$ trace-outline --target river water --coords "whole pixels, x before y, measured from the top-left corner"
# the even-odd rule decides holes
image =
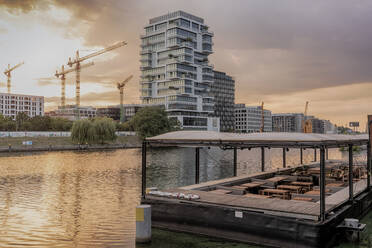
[[[141,184],[141,151],[137,149],[130,149],[100,152],[53,152],[12,154],[0,155],[0,247],[49,247],[135,247],[135,206],[139,203]],[[163,149],[151,149],[148,154],[148,186],[155,186],[163,188],[187,185],[194,183],[194,150],[189,148],[176,149],[172,148]],[[232,151],[222,151],[218,149],[204,149],[200,151],[200,182],[232,176]],[[260,171],[260,150],[253,149],[238,152],[238,175],[256,172]],[[274,169],[282,166],[282,149],[272,149],[266,151],[266,169]],[[294,149],[287,152],[287,166],[299,164],[299,151]],[[331,159],[347,159],[347,153],[331,150],[329,154]],[[304,155],[304,161],[309,162],[313,160],[313,150],[305,150]],[[365,160],[365,153],[361,153],[354,160]]]

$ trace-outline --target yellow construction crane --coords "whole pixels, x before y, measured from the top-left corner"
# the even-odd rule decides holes
[[[61,75],[61,107],[64,108],[65,108],[65,79],[66,79],[65,75],[71,72],[76,71],[76,68],[74,68],[66,70],[64,69],[64,65],[62,65],[61,70],[60,72],[56,71],[55,75],[58,79]],[[85,68],[94,65],[94,62],[90,62],[90,63],[80,65],[80,68]]]
[[[20,63],[16,65],[11,68],[10,65],[11,64],[8,64],[8,68],[4,71],[4,73],[7,77],[7,92],[10,93],[11,91],[11,72],[15,69],[19,67],[25,63],[23,62]]]
[[[264,102],[262,102],[261,105],[261,111],[262,109],[261,114],[261,126],[260,131],[261,133],[264,132]]]
[[[80,70],[82,69],[80,63],[83,61],[88,59],[102,54],[120,47],[125,45],[127,44],[124,40],[113,45],[96,52],[93,53],[82,57],[79,56],[79,52],[77,49],[76,53],[76,57],[73,61],[70,56],[68,63],[67,63],[71,68],[75,63],[76,79],[76,107],[80,107]]]
[[[305,105],[304,118],[302,124],[303,128],[303,132],[306,133],[312,133],[312,124],[311,119],[307,119],[307,114],[309,102],[307,101]]]
[[[117,83],[117,88],[119,89],[120,93],[120,123],[122,123],[124,122],[123,103],[123,93],[124,93],[123,91],[126,84],[132,79],[133,75],[131,75],[122,82],[121,83]]]

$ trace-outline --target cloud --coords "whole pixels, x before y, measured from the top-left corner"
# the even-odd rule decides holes
[[[210,59],[217,70],[225,71],[236,79],[236,97],[240,102],[257,103],[265,99],[272,102],[275,111],[289,112],[299,107],[301,112],[304,99],[311,99],[314,115],[318,110],[320,115],[327,116],[327,110],[330,116],[336,116],[337,106],[351,106],[355,111],[347,112],[339,110],[344,116],[353,116],[355,112],[361,118],[368,110],[360,108],[358,104],[367,104],[372,101],[372,97],[365,96],[372,78],[372,42],[372,30],[369,25],[372,21],[372,2],[361,0],[338,0],[337,4],[330,0],[299,1],[295,0],[254,0],[250,1],[238,0],[227,3],[222,0],[168,0],[114,1],[87,0],[75,1],[71,0],[11,1],[0,0],[0,4],[11,13],[19,14],[33,12],[49,13],[55,8],[69,12],[68,19],[51,21],[52,15],[47,19],[50,24],[63,31],[67,38],[80,38],[87,47],[105,47],[119,40],[126,40],[128,45],[92,59],[97,63],[91,68],[82,71],[82,84],[98,84],[108,91],[115,82],[133,73],[133,78],[127,89],[129,97],[139,103],[139,67],[140,35],[150,18],[180,9],[204,18],[205,22],[214,33],[214,53]],[[115,101],[115,93],[112,89],[112,99],[105,93],[91,93],[95,98]],[[359,103],[354,99],[358,97],[358,89],[364,101]],[[73,83],[73,75],[66,82]],[[315,107],[319,105],[327,108]],[[93,105],[95,101],[89,100]]]
[[[43,0],[0,0],[0,7],[4,8],[9,12],[13,14],[27,13],[33,10],[47,10],[50,4],[49,1]]]

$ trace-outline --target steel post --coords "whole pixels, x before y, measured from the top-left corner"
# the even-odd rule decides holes
[[[144,197],[146,192],[146,166],[147,162],[146,161],[147,144],[144,140],[142,143],[142,181],[142,197]]]
[[[351,144],[349,144],[349,176],[348,178],[349,182],[349,200],[352,201],[353,201],[353,145]]]
[[[319,181],[320,187],[320,213],[321,221],[324,221],[325,219],[325,150],[324,146],[321,146],[320,151],[320,183]]]
[[[237,149],[238,148],[234,147],[234,154],[233,169],[233,175],[234,177],[237,176]]]
[[[195,149],[195,184],[199,184],[200,170],[200,148],[198,147],[196,148]]]
[[[300,151],[300,163],[302,166],[303,162],[303,149],[301,146]]]
[[[265,148],[263,147],[261,147],[261,171],[264,172],[265,170]]]
[[[317,160],[317,150],[318,149],[314,148],[314,162],[318,161]]]
[[[283,168],[286,168],[286,148],[283,148]]]

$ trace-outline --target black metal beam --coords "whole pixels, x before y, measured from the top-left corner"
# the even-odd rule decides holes
[[[300,151],[300,163],[302,166],[303,162],[303,149],[301,146]]]
[[[286,168],[286,148],[283,148],[283,168]]]
[[[329,160],[329,150],[330,149],[326,148],[326,160]]]
[[[324,221],[325,219],[325,148],[326,147],[322,146],[320,148],[320,183],[319,181],[320,187],[320,213],[321,221]]]
[[[195,184],[199,184],[200,172],[200,147],[196,147],[195,150]]]
[[[142,176],[141,180],[142,190],[142,195],[143,199],[145,197],[146,189],[146,165],[147,163],[146,158],[147,148],[147,144],[144,140],[144,142],[142,142]]]
[[[318,161],[317,160],[317,150],[318,149],[314,148],[314,162]]]
[[[234,177],[237,176],[237,149],[238,148],[234,147],[234,159],[233,164],[234,162],[233,167],[234,167],[233,170],[233,175]]]
[[[263,147],[261,147],[261,171],[264,172],[265,170],[265,148]]]
[[[351,144],[347,147],[349,147],[349,178],[348,176],[349,184],[349,200],[352,201],[353,201],[353,145]]]
[[[369,191],[371,186],[371,184],[370,186],[371,176],[371,144],[372,143],[368,142],[367,149],[367,187]]]
[[[368,115],[368,130],[369,138],[367,146],[367,186],[370,191],[371,184],[370,186],[371,176],[371,166],[372,162],[371,158],[372,142],[372,115]]]

